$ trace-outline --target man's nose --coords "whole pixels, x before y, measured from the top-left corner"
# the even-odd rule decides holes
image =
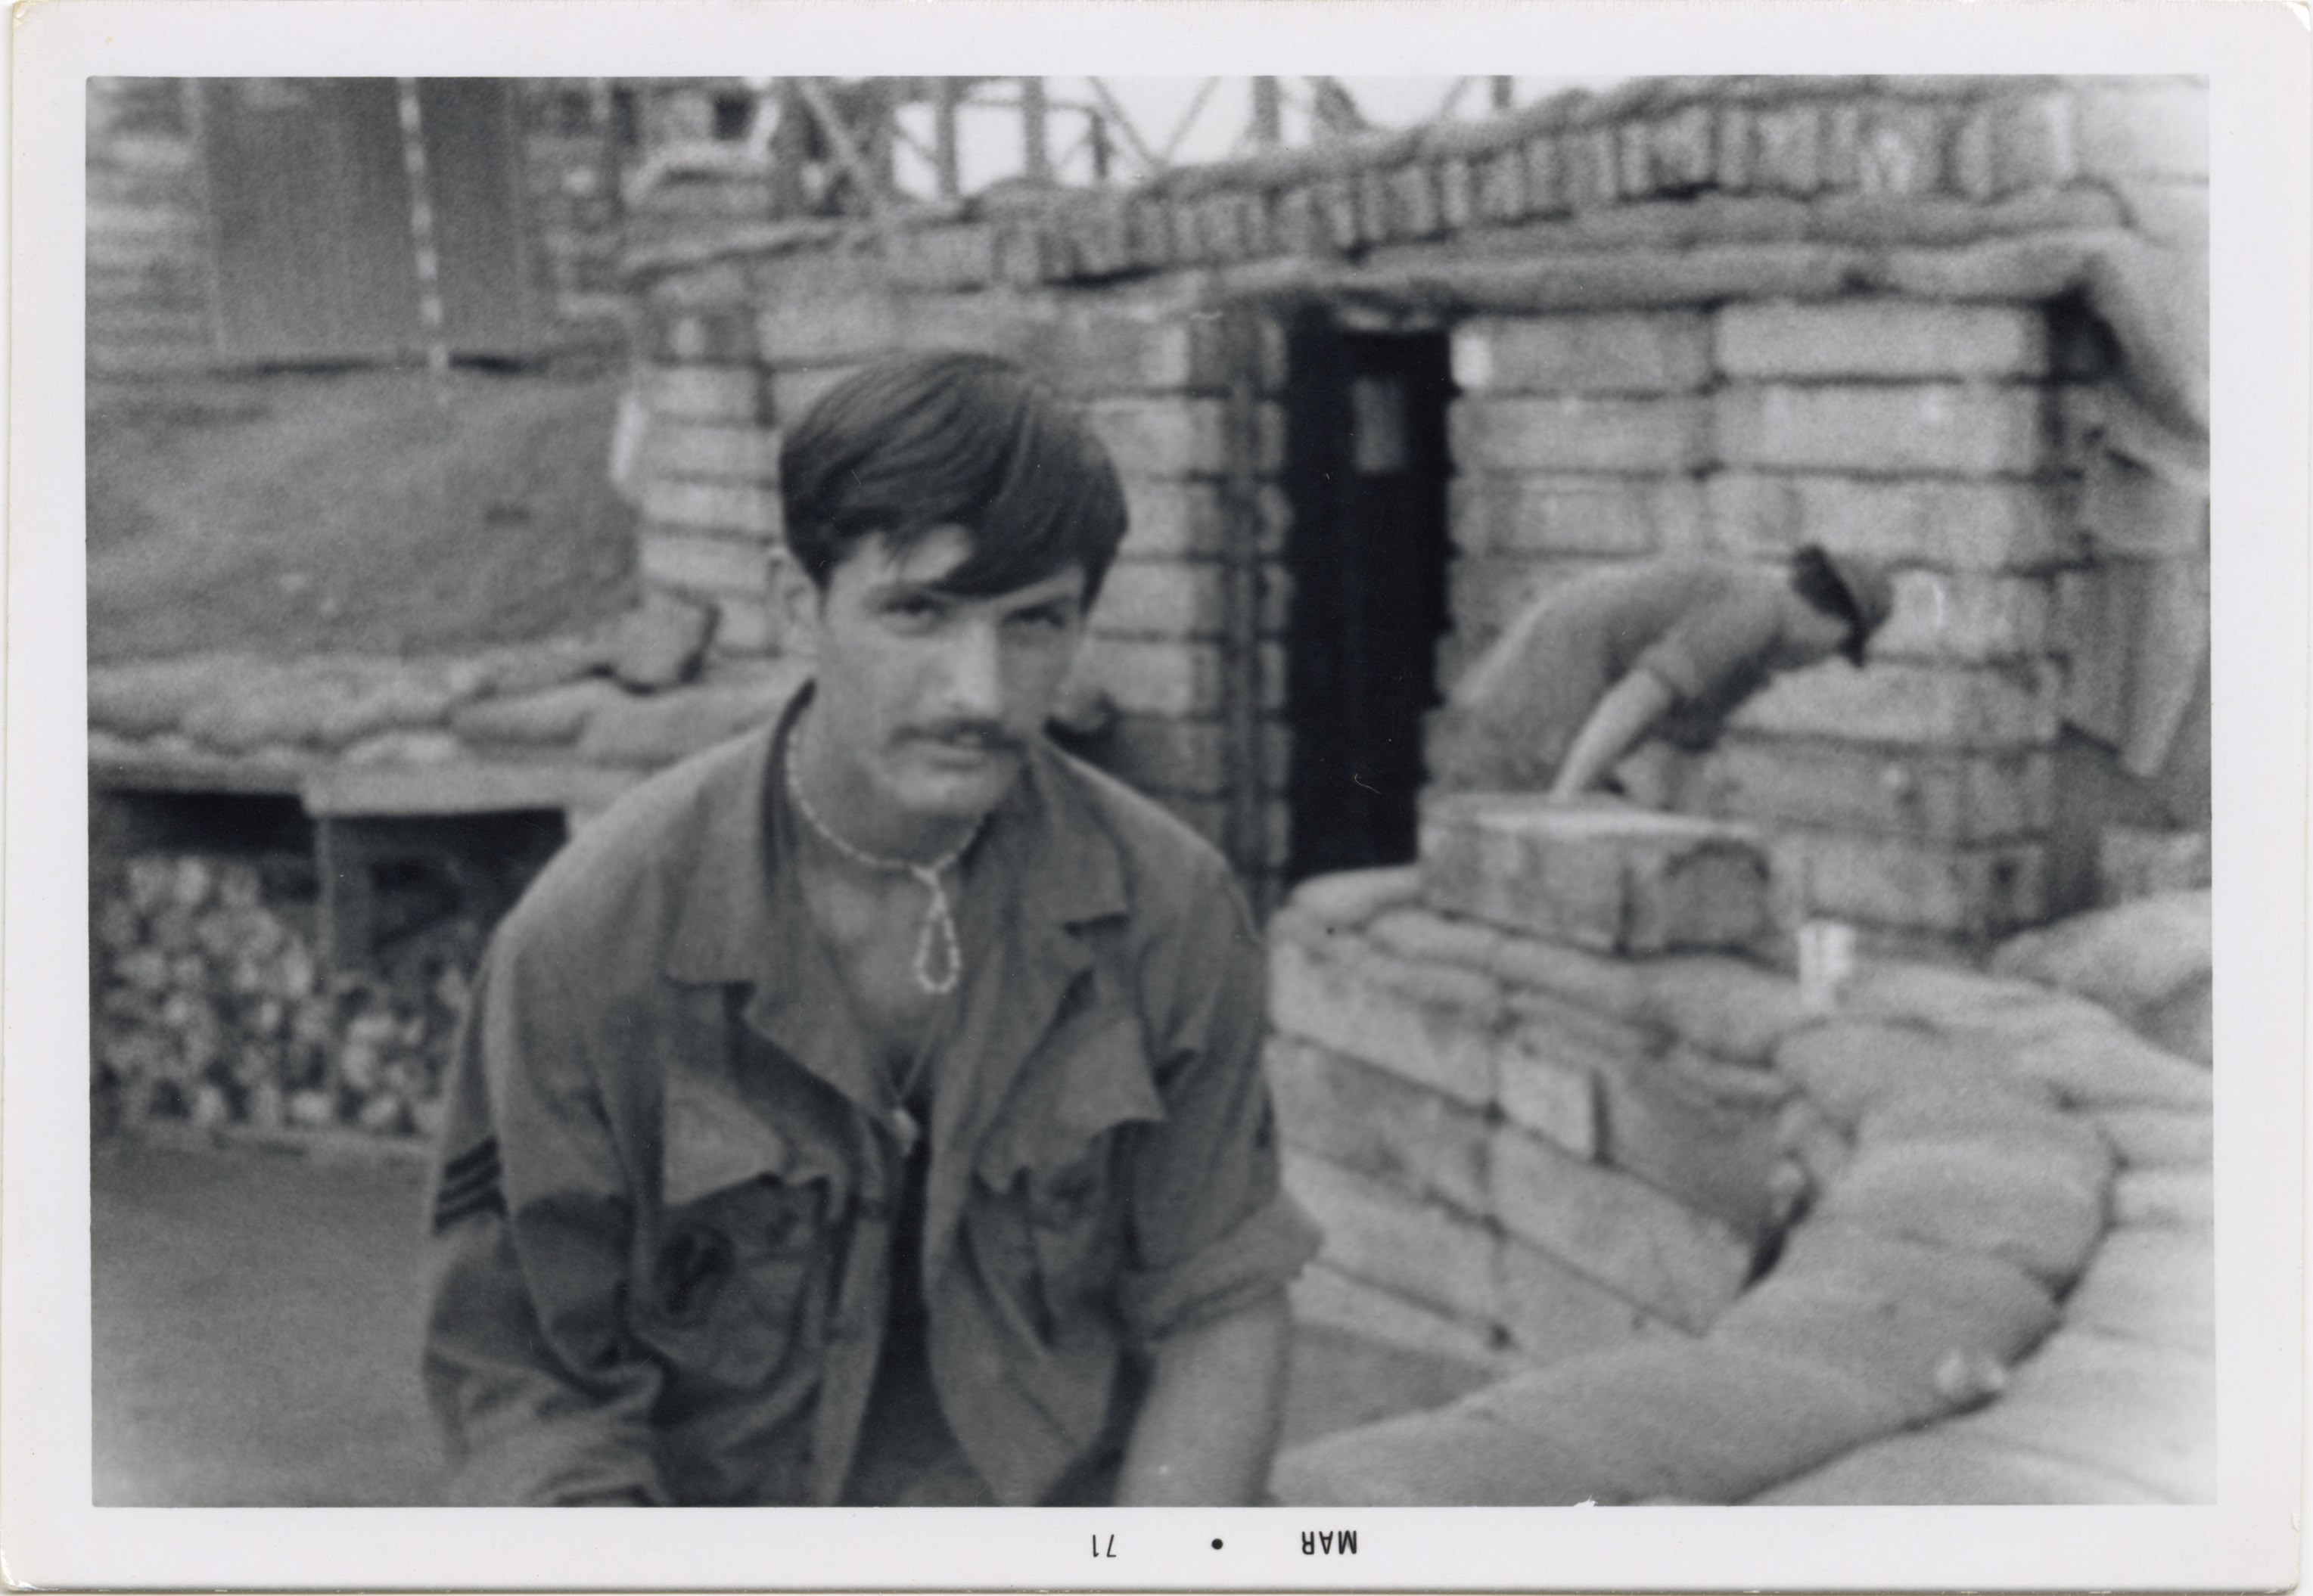
[[[1001,719],[1004,706],[1004,673],[1000,639],[994,625],[972,624],[958,628],[947,652],[943,694],[945,713],[959,718]]]

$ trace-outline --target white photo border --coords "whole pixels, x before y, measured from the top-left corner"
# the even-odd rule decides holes
[[[13,17],[13,275],[4,815],[4,1119],[0,1121],[0,1553],[10,1583],[64,1588],[1167,1589],[2277,1588],[2298,1578],[2303,1381],[2307,755],[2309,57],[2301,5],[1859,5],[1166,0],[1163,3],[602,0],[44,1]],[[1088,72],[1148,76],[1272,70],[1378,75],[1499,70],[1508,64],[1579,75],[1807,72],[2198,74],[2212,83],[2217,1171],[2221,1477],[2210,1507],[1036,1510],[736,1510],[637,1513],[410,1509],[131,1509],[92,1507],[89,1214],[82,272],[86,78],[97,75],[690,75],[753,68],[820,73]],[[1303,1557],[1303,1530],[1358,1529],[1356,1565]],[[1115,1536],[1119,1557],[1086,1563],[1091,1533]]]

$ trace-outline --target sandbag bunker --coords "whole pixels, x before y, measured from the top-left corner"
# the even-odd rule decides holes
[[[1286,1501],[1344,1504],[1814,1502],[2133,1502],[2207,1500],[2213,1481],[2208,1070],[2140,1035],[2105,1004],[2159,1015],[2206,997],[2206,894],[2149,897],[2016,942],[1992,976],[1950,966],[1874,960],[1823,991],[1750,957],[1771,922],[1767,860],[1740,827],[1631,810],[1479,794],[1431,804],[1419,866],[1329,876],[1306,885],[1274,919],[1271,1065],[1293,1189],[1328,1223],[1326,1250],[1296,1290],[1302,1316],[1460,1359],[1495,1373],[1458,1402],[1323,1437],[1280,1459],[1275,1487]]]

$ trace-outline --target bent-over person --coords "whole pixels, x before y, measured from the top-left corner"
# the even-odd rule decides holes
[[[1221,857],[1156,806],[1051,747],[1042,731],[1126,522],[1117,475],[1085,424],[1002,360],[941,355],[880,363],[836,387],[786,438],[781,460],[787,548],[774,577],[790,644],[815,657],[814,679],[772,725],[660,774],[576,837],[497,929],[456,1057],[432,1206],[425,1374],[462,1503],[607,1504],[1243,1503],[1259,1500],[1275,1443],[1288,1329],[1283,1286],[1315,1250],[1315,1230],[1284,1194],[1260,1055],[1265,1013],[1262,944]]]
[[[1439,715],[1436,778],[1448,789],[1543,790],[1566,799],[1610,785],[1614,767],[1650,737],[1693,752],[1711,747],[1728,715],[1778,675],[1841,654],[1856,667],[1892,607],[1888,578],[1872,563],[1809,545],[1796,550],[1784,569],[1705,557],[1672,557],[1575,578],[1532,601],[1465,675]]]

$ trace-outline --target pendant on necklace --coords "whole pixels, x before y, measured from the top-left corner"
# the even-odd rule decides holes
[[[910,865],[909,870],[928,891],[928,901],[910,969],[918,987],[928,995],[943,996],[954,991],[961,978],[960,942],[948,899],[937,869]]]

